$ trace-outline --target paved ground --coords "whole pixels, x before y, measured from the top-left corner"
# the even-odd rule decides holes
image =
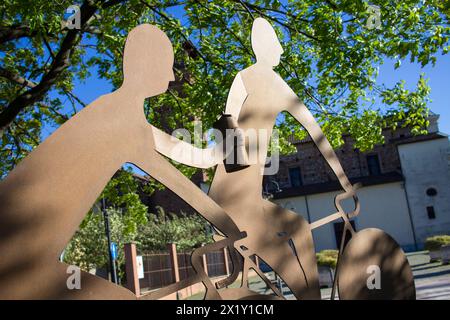
[[[417,252],[415,253],[407,254],[410,263],[412,267],[416,286],[416,295],[418,300],[450,300],[450,265],[443,265],[439,262],[434,263],[430,263],[428,254],[425,252]]]
[[[450,300],[450,265],[444,265],[440,262],[430,263],[428,254],[425,250],[420,252],[408,253],[407,256],[409,262],[412,268],[416,287],[416,298],[419,300]],[[321,290],[322,299],[330,300],[331,292],[331,288],[326,288]],[[287,299],[295,299],[287,287],[283,287],[283,292]],[[261,287],[259,292],[262,292]]]
[[[440,262],[430,263],[428,254],[425,250],[420,252],[408,253],[407,257],[412,268],[415,280],[416,290],[416,296],[418,300],[450,300],[450,265],[444,265]],[[266,288],[265,283],[258,277],[249,278],[249,285],[252,290],[265,294],[270,294],[271,290]],[[321,290],[322,299],[330,300],[331,291],[330,287]],[[286,299],[294,299],[293,295],[287,287],[283,285],[283,293]],[[203,299],[203,292],[189,298],[190,299]],[[269,273],[267,277],[274,279],[273,273]],[[240,284],[236,283],[231,286],[237,286]]]

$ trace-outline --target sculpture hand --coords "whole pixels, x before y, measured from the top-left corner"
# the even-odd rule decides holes
[[[346,214],[348,218],[352,218],[358,215],[360,210],[360,205],[359,200],[356,194],[356,190],[361,187],[360,183],[356,184],[351,186],[353,187],[349,190],[336,196],[335,199],[335,206],[338,210],[340,212]],[[342,207],[341,202],[342,201],[351,197],[352,197],[354,201],[355,205],[354,210],[350,213],[346,213]]]

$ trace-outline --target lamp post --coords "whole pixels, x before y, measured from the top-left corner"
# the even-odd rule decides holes
[[[102,200],[102,211],[104,219],[106,237],[107,237],[108,250],[109,258],[109,263],[111,276],[111,280],[112,282],[117,284],[117,279],[116,266],[114,261],[113,254],[111,248],[111,241],[110,232],[109,221],[109,217],[108,213],[106,209],[104,197]]]

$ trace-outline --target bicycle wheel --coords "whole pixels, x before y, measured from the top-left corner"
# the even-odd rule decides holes
[[[346,246],[339,262],[338,279],[338,287],[339,299],[344,300],[404,300],[415,299],[415,288],[413,275],[409,264],[403,251],[393,238],[382,230],[372,228],[359,231],[355,234]]]

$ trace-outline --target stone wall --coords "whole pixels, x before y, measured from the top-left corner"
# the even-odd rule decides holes
[[[449,142],[447,136],[442,138],[414,143],[399,145],[399,150],[411,212],[418,242],[423,243],[426,237],[441,234],[450,234],[450,175],[447,156],[449,149]],[[430,218],[427,211],[427,207],[432,207],[436,218]],[[435,196],[427,194],[427,190],[433,188],[436,192]]]
[[[382,133],[385,137],[385,143],[381,145],[377,145],[371,150],[366,152],[362,152],[354,148],[352,138],[348,136],[344,137],[344,145],[335,151],[345,172],[349,178],[356,178],[369,176],[369,171],[367,161],[367,155],[377,155],[379,160],[381,173],[401,172],[401,165],[397,149],[397,142],[409,139],[416,139],[410,134],[408,129],[399,129],[395,131],[386,130]],[[297,149],[297,153],[280,157],[280,170],[276,175],[265,177],[265,184],[270,188],[272,185],[268,181],[273,179],[279,184],[281,188],[291,187],[289,176],[289,168],[294,167],[300,167],[303,185],[324,183],[336,180],[333,173],[315,145],[309,138],[303,141],[295,143]]]

